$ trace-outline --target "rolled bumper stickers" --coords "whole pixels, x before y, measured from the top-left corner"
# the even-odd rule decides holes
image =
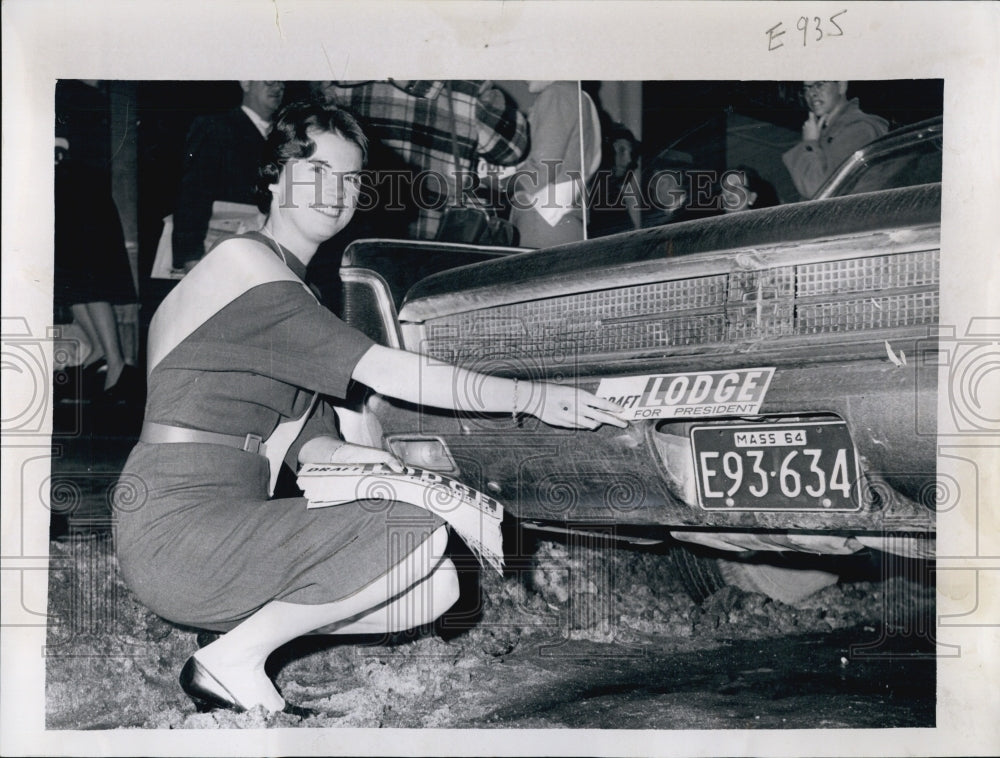
[[[754,415],[759,413],[775,370],[773,367],[651,375],[602,379],[596,393],[598,397],[609,399],[627,411],[625,417],[631,420],[651,418],[698,418],[707,416]]]
[[[504,563],[500,525],[503,518],[503,507],[498,501],[449,477],[425,470],[407,467],[399,474],[382,464],[349,465],[331,464],[306,464],[301,467],[298,476],[298,485],[307,499],[309,508],[333,506],[357,500],[376,500],[405,502],[432,512],[447,522],[469,547],[484,567],[488,564],[502,574]]]

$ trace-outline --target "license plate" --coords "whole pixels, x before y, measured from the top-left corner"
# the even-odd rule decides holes
[[[797,423],[707,426],[692,428],[691,437],[695,466],[699,507],[709,510],[795,511],[857,511],[860,506],[857,456],[846,423],[839,421]]]

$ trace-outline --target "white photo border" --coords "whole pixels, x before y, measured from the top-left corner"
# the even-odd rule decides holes
[[[991,3],[551,2],[482,1],[323,3],[308,0],[118,1],[7,0],[3,12],[3,316],[23,319],[33,334],[44,334],[52,315],[52,138],[54,82],[59,78],[120,79],[274,79],[453,78],[619,80],[943,79],[945,133],[941,323],[955,325],[959,337],[975,319],[1000,318],[998,283],[1000,128],[1000,6]],[[767,755],[990,754],[1000,748],[997,595],[978,597],[980,625],[948,627],[944,641],[962,646],[962,657],[939,661],[937,725],[935,729],[789,731],[418,730],[290,729],[259,731],[45,731],[43,628],[0,627],[0,754],[13,755],[493,754],[498,755]],[[949,425],[948,399],[943,391],[939,400],[940,472],[950,448],[963,448],[979,462],[979,498],[978,515],[937,536],[940,555],[953,556],[945,601],[951,606],[971,603],[977,579],[995,588],[1000,567],[1000,529],[990,495],[998,493],[998,436],[964,436]],[[21,524],[17,471],[31,447],[6,434],[3,440],[3,602],[46,608],[44,582],[30,585],[42,594],[21,598],[20,575],[48,554],[47,523]],[[841,34],[813,40],[795,27],[802,18],[835,19]]]

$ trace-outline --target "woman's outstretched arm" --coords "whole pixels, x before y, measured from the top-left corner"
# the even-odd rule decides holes
[[[487,375],[456,367],[416,353],[375,345],[366,352],[356,365],[351,377],[381,394],[418,404],[448,409],[488,413],[528,413],[553,426],[594,429],[603,424],[625,427],[628,423],[618,415],[622,411],[618,405],[575,387],[542,382],[530,382]]]

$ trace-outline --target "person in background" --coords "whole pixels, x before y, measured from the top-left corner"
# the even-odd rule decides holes
[[[636,229],[637,225],[629,210],[629,198],[637,205],[641,205],[641,189],[634,173],[639,157],[639,144],[632,132],[622,124],[615,122],[604,136],[602,158],[601,182],[594,193],[595,204],[588,208],[588,232],[592,238]],[[640,208],[636,208],[637,216]]]
[[[513,195],[510,220],[518,230],[521,247],[541,248],[585,239],[583,200],[587,183],[599,166],[601,158],[601,132],[598,110],[588,96],[575,81],[530,81],[528,89],[537,96],[528,113],[531,139],[531,151],[511,179]]]
[[[61,79],[56,88],[56,119],[54,205],[54,302],[57,309],[69,310],[90,344],[92,358],[83,365],[83,378],[97,383],[95,400],[108,404],[136,400],[141,390],[141,375],[126,359],[113,306],[135,303],[137,298],[120,217],[111,193],[110,156],[110,133],[108,129],[108,101],[93,82]]]
[[[724,172],[720,182],[719,193],[719,200],[722,212],[730,213],[753,209],[775,206],[779,203],[775,188],[769,182],[765,181],[754,168],[744,165],[740,165],[734,169]]]
[[[69,147],[68,139],[56,137],[55,197],[55,229],[54,300],[57,307],[68,307],[90,344],[94,360],[84,365],[84,375],[104,376],[97,399],[111,403],[131,400],[141,384],[137,369],[125,361],[113,305],[135,302],[136,296],[119,215],[109,190],[103,191],[100,173],[82,164],[76,164],[67,155]]]
[[[459,181],[463,184],[463,200],[475,202],[469,187],[473,182],[479,160],[497,166],[514,166],[527,152],[529,141],[527,119],[503,91],[484,80],[418,80],[414,81],[372,81],[355,83],[318,80],[312,84],[313,93],[324,102],[344,108],[358,116],[371,140],[378,143],[395,159],[389,170],[405,167],[412,184],[395,190],[418,202],[415,217],[407,224],[411,239],[435,239],[445,206],[456,204],[459,198]],[[385,165],[373,165],[375,171],[387,170]],[[452,116],[457,145],[452,141]],[[455,151],[461,165],[455,166]]]
[[[783,154],[782,158],[797,190],[804,199],[811,199],[823,183],[854,151],[887,132],[889,123],[879,116],[863,113],[856,98],[847,100],[848,81],[805,81],[803,85],[803,95],[809,110],[809,116],[802,128],[802,141]]]
[[[243,100],[240,106],[218,115],[195,118],[187,136],[183,170],[176,206],[173,216],[174,226],[172,241],[174,268],[189,271],[205,254],[204,245],[214,202],[218,200],[253,205],[257,176],[257,170],[272,116],[281,104],[284,93],[284,81],[239,81]]]
[[[357,204],[367,141],[356,120],[346,112],[314,101],[290,104],[277,115],[262,168],[260,209],[269,212],[261,231],[222,239],[166,298],[151,321],[149,343],[149,396],[140,440],[123,468],[123,482],[143,482],[146,496],[141,508],[121,508],[116,526],[116,552],[124,581],[145,606],[175,623],[224,633],[189,657],[180,674],[180,685],[200,709],[223,708],[239,711],[256,707],[306,716],[309,712],[287,704],[264,670],[271,651],[304,634],[385,634],[431,623],[456,601],[459,589],[454,564],[443,555],[448,535],[439,517],[407,503],[348,502],[331,508],[308,509],[305,498],[268,498],[281,463],[381,463],[398,472],[402,464],[387,451],[341,440],[331,403],[319,397],[344,399],[353,380],[384,396],[433,407],[481,413],[530,413],[551,426],[594,430],[603,424],[626,427],[618,405],[571,386],[484,375],[374,343],[321,306],[301,281],[320,243],[347,227]],[[455,390],[475,386],[475,394]]]

